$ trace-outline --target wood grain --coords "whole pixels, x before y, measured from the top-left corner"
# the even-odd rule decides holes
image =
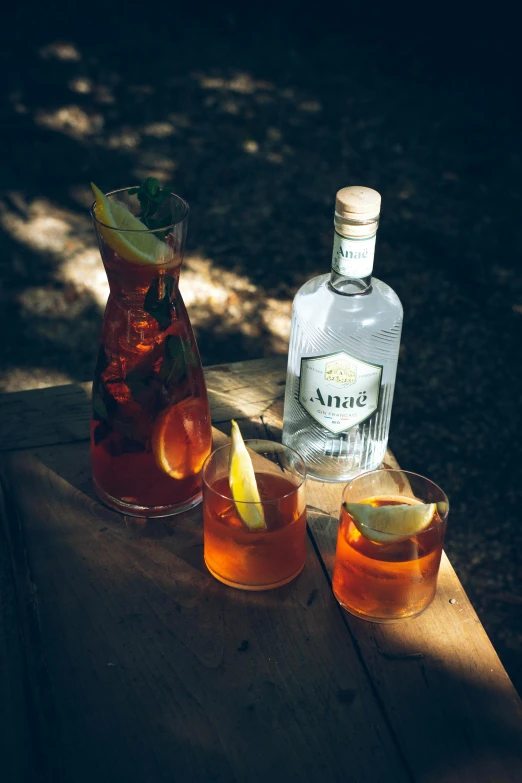
[[[0,450],[5,451],[51,444],[75,442],[89,438],[90,404],[91,383],[84,383],[30,390],[0,395],[0,403],[2,414],[0,425]]]
[[[431,606],[419,617],[389,625],[382,625],[361,620],[343,611],[345,622],[382,700],[383,708],[396,731],[401,747],[411,766],[415,780],[460,783],[497,783],[522,781],[522,759],[520,741],[522,737],[522,704],[447,558],[443,554],[436,598]],[[316,545],[331,577],[333,568],[341,491],[337,486],[308,481],[307,495],[310,506],[308,521]]]
[[[47,714],[36,721],[37,736],[53,734],[53,780],[161,781],[184,780],[255,781],[281,780],[300,781],[402,781],[411,779],[345,627],[320,564],[310,544],[306,568],[292,584],[269,593],[246,593],[225,587],[208,575],[202,560],[202,508],[164,521],[129,520],[104,508],[86,491],[89,461],[86,443],[13,454],[5,458],[4,484],[17,513],[6,512],[5,526],[23,531],[29,568],[15,575],[20,594],[36,590],[40,639],[47,681],[32,686],[53,695]],[[28,665],[33,664],[33,647],[27,651]]]
[[[37,768],[40,780],[180,781],[185,780],[286,780],[415,781],[419,783],[519,783],[522,779],[522,705],[448,561],[443,556],[437,598],[420,618],[385,626],[359,620],[337,608],[330,585],[342,485],[308,482],[310,544],[306,569],[293,584],[269,593],[247,594],[229,589],[209,577],[202,562],[201,509],[162,522],[129,519],[103,508],[93,493],[86,440],[89,386],[83,385],[4,396],[0,403],[14,418],[0,417],[0,430],[5,453],[3,527],[2,585],[0,663],[10,682],[3,686],[9,724],[5,735],[11,748],[30,747],[24,758],[11,751],[12,769],[21,776]],[[217,443],[229,432],[231,415],[240,419],[244,434],[281,439],[284,361],[261,360],[206,369]],[[384,464],[398,467],[389,451]]]
[[[15,584],[13,564],[11,557],[11,542],[7,526],[0,523],[0,716],[0,766],[2,779],[10,781],[22,781],[29,780],[36,775],[31,714],[28,702],[27,680],[24,655],[22,629],[20,625],[20,610]],[[3,522],[6,518],[6,503],[0,484],[0,518]]]
[[[416,781],[458,783],[517,783],[522,780],[522,704],[447,557],[443,554],[436,597],[432,605],[419,617],[395,624],[385,625],[364,621],[341,609],[348,629],[382,701],[383,708],[393,726]],[[331,579],[343,485],[309,480],[307,485],[308,523],[316,547]],[[282,426],[282,407],[277,400],[264,420],[269,434],[279,440]],[[389,450],[382,467],[399,468]]]
[[[0,395],[0,405],[2,412],[0,423],[0,451],[5,451],[86,440],[89,436],[91,383],[79,383]],[[214,423],[229,421],[233,417],[262,416],[277,400],[282,401],[284,395],[285,373],[286,364],[282,356],[275,359],[263,359],[205,368],[205,375]]]

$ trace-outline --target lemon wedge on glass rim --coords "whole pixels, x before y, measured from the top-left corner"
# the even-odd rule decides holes
[[[428,528],[433,521],[437,508],[437,503],[425,504],[418,503],[381,506],[373,506],[367,503],[352,503],[346,502],[342,505],[352,519],[359,532],[366,538],[376,543],[386,543],[399,542],[417,534]]]
[[[231,444],[229,466],[229,485],[237,511],[241,519],[248,528],[253,531],[267,529],[252,461],[241,434],[239,427],[236,422],[232,419]]]
[[[154,233],[149,231],[146,225],[129,211],[124,205],[109,199],[95,184],[90,183],[96,199],[92,210],[98,222],[98,231],[105,241],[120,257],[129,262],[139,264],[161,264],[173,259],[174,255],[168,245],[157,238]]]

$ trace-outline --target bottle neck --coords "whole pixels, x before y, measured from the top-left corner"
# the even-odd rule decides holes
[[[375,248],[376,234],[378,226],[378,216],[368,220],[359,221],[345,218],[335,213],[335,230],[330,281],[330,287],[338,293],[345,295],[355,295],[367,293],[371,290],[371,280]]]

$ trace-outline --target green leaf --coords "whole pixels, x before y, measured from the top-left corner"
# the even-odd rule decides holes
[[[96,426],[94,430],[93,436],[95,445],[97,446],[112,432],[112,428],[104,421],[100,421]]]
[[[153,367],[147,363],[145,366],[138,365],[133,369],[128,372],[124,379],[124,382],[128,387],[133,397],[146,390],[150,382],[154,375]]]
[[[188,374],[188,369],[199,364],[198,356],[193,345],[178,335],[169,335],[166,340],[166,346],[164,358],[161,366],[159,374],[167,388],[174,383],[179,384],[185,379]]]
[[[94,376],[97,380],[101,374],[106,370],[110,363],[104,347],[100,346],[98,353]]]
[[[137,378],[132,378],[127,377],[125,382],[129,389],[133,398],[135,398],[147,390],[147,385],[145,381],[141,379]]]
[[[166,385],[170,382],[171,377],[174,376],[176,380],[180,380],[185,374],[186,366],[183,341],[179,335],[169,335],[166,340],[165,353],[163,361],[160,370],[160,377]]]
[[[154,230],[164,228],[170,221],[170,216],[166,215],[163,219],[153,221],[151,216],[155,214],[159,208],[170,196],[170,188],[166,188],[162,189],[158,180],[153,177],[149,177],[137,188],[132,188],[127,191],[130,195],[137,195],[142,212],[141,219],[149,229]]]
[[[111,418],[118,410],[118,403],[102,380],[101,376],[110,364],[109,359],[103,346],[101,346],[98,353],[97,362],[95,370],[92,401],[92,415],[94,420],[99,422],[94,431],[94,439],[96,446],[111,433],[112,428],[109,422]]]
[[[108,418],[108,412],[105,404],[101,396],[97,391],[93,395],[93,409],[94,417],[101,421],[106,421]]]
[[[144,301],[144,310],[157,320],[159,327],[163,332],[171,324],[172,318],[172,303],[171,301],[175,283],[172,277],[157,277],[151,284],[146,294]],[[160,297],[160,291],[163,287],[163,295]]]
[[[157,194],[161,190],[159,181],[156,178],[150,177],[145,180],[143,186],[144,192],[147,192],[151,197]]]

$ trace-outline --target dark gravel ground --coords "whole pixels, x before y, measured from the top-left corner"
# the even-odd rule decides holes
[[[201,286],[232,284],[229,296],[192,309],[205,364],[284,352],[285,335],[270,313],[288,314],[289,303],[302,281],[330,268],[334,192],[348,184],[366,184],[382,192],[383,210],[374,272],[396,290],[404,305],[405,319],[390,442],[402,466],[431,477],[447,490],[452,508],[446,549],[514,683],[522,690],[522,481],[520,474],[522,283],[520,272],[520,97],[517,84],[516,29],[504,15],[479,19],[453,14],[405,22],[375,8],[350,17],[346,7],[326,19],[305,17],[300,6],[282,5],[275,16],[195,4],[184,10],[176,3],[149,9],[132,2],[112,7],[95,2],[82,14],[64,2],[52,7],[19,5],[0,34],[6,99],[2,109],[0,257],[1,390],[91,378],[102,307],[89,283],[102,269],[92,256],[94,241],[87,214],[90,179],[109,190],[155,173],[171,183],[193,206],[187,254],[208,260],[200,266]],[[75,273],[63,273],[72,258]]]

